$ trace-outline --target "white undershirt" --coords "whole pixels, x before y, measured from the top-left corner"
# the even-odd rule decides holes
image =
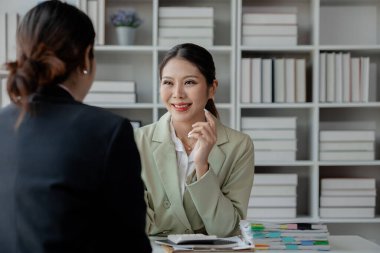
[[[170,122],[170,127],[171,137],[175,145],[176,153],[177,157],[178,173],[180,190],[182,198],[185,190],[187,176],[191,174],[195,168],[193,151],[192,150],[189,156],[188,156],[185,149],[183,144],[180,139],[176,136],[174,128],[172,124],[172,122]]]

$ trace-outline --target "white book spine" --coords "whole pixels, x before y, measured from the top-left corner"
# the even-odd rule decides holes
[[[252,197],[259,196],[295,196],[297,195],[296,190],[296,186],[292,185],[253,185],[252,189],[251,194]]]
[[[352,57],[354,58],[351,58],[351,102],[360,102],[360,58],[356,57]]]
[[[361,102],[369,102],[369,74],[370,62],[370,58],[368,57],[361,57],[360,60],[360,65],[361,69],[360,74],[360,83],[361,93],[360,91],[361,98]]]
[[[372,141],[355,141],[351,142],[343,141],[335,141],[330,142],[321,142],[320,145],[320,150],[323,151],[373,151],[374,149],[375,143]]]
[[[326,56],[326,101],[329,102],[334,102],[335,100],[335,53],[328,53]]]
[[[276,25],[297,25],[297,14],[293,13],[285,14],[287,13],[244,13],[242,16],[242,23],[245,24],[262,24],[269,25],[271,24]]]
[[[343,82],[342,61],[342,53],[340,52],[335,54],[335,102],[340,103],[343,101]]]
[[[323,218],[374,218],[375,216],[375,208],[371,207],[353,208],[342,207],[340,208],[325,207],[321,207],[323,208],[320,208],[320,216]]]
[[[242,128],[245,129],[264,129],[266,130],[270,128],[273,129],[295,129],[296,127],[296,117],[243,117],[241,118],[242,124]]]
[[[320,151],[320,160],[323,161],[371,161],[375,159],[375,156],[374,151]]]
[[[251,101],[250,97],[251,91],[251,59],[249,58],[242,58],[241,61],[241,102],[244,103],[250,103]]]
[[[247,219],[268,218],[295,218],[296,216],[296,209],[295,207],[285,208],[272,208],[274,207],[266,208],[262,208],[256,207],[258,208],[249,207],[247,210]]]
[[[261,58],[252,58],[251,61],[251,85],[252,89],[251,90],[252,94],[251,95],[251,99],[253,103],[261,103],[261,79],[262,81],[261,74]]]
[[[90,92],[135,92],[135,82],[133,81],[104,81],[96,80],[98,81],[94,81],[90,90]]]
[[[206,18],[213,17],[214,15],[214,9],[211,7],[159,7],[158,12],[158,17],[160,18],[164,17],[169,18],[169,17],[188,18]]]
[[[342,58],[342,77],[343,97],[343,102],[345,102],[346,103],[351,101],[351,66],[350,53],[343,53]]]
[[[322,102],[326,102],[326,53],[320,53],[319,70],[319,101]]]
[[[274,150],[272,151],[281,150],[290,150],[292,151],[297,150],[296,140],[254,140],[255,150],[259,151],[262,150],[270,150],[268,151]]]
[[[321,189],[324,190],[334,190],[352,189],[360,190],[358,189],[365,190],[371,190],[376,189],[376,182],[375,178],[324,178],[322,179],[321,180]]]
[[[97,37],[97,41],[99,45],[104,45],[105,43],[105,26],[106,22],[105,17],[105,0],[97,0],[98,6],[98,22]]]
[[[278,103],[282,103],[285,102],[285,59],[281,58],[278,58],[274,59],[274,102]]]
[[[7,60],[7,13],[0,13],[0,68],[1,70],[3,65]]]
[[[285,101],[288,103],[294,103],[295,101],[295,59],[293,58],[289,58],[285,59]]]
[[[335,197],[329,196],[321,196],[320,199],[320,206],[323,207],[375,207],[376,203],[376,197],[360,196],[361,197],[343,196]]]
[[[324,131],[320,131],[320,141],[345,141],[349,142],[354,141],[372,141],[374,142],[376,137],[375,135],[375,131],[371,130],[322,130]]]
[[[6,106],[9,104],[10,104],[10,100],[9,95],[8,95],[6,86],[7,84],[7,79],[5,78],[3,79],[1,79],[1,101],[0,101],[1,103],[1,107],[5,107]]]
[[[295,25],[254,25],[250,24],[248,25],[243,25],[242,28],[242,34],[245,35],[284,35],[289,36],[289,35],[293,36],[297,36],[297,26]]]
[[[182,43],[192,43],[200,45],[205,47],[212,46],[213,44],[213,38],[200,37],[178,38],[168,38],[158,37],[158,45],[163,46],[171,47]]]
[[[177,28],[181,27],[185,28],[196,27],[214,27],[214,22],[213,18],[209,17],[211,18],[159,18],[158,23],[159,21],[159,27],[177,27]]]
[[[338,197],[345,196],[376,196],[376,189],[371,189],[373,190],[321,190],[321,196],[334,196]]]
[[[306,101],[306,60],[304,59],[296,59],[296,98],[296,102],[301,103],[307,102]]]
[[[292,185],[294,186],[298,184],[298,175],[294,173],[256,173],[254,179],[254,186],[263,185]]]
[[[162,27],[158,29],[159,38],[160,37],[175,37],[173,38],[180,37],[186,38],[189,37],[201,37],[212,38],[213,36],[213,27],[183,27],[179,28],[173,27]]]
[[[89,103],[94,104],[98,103],[111,104],[132,103],[136,103],[136,94],[134,93],[95,93],[89,92],[91,93],[88,93],[84,100],[85,103]]]
[[[296,46],[297,44],[297,36],[275,36],[277,35],[269,36],[260,35],[254,36],[249,36],[243,35],[242,40],[242,44],[244,45],[257,46]]]
[[[296,131],[294,130],[256,130],[248,129],[244,129],[241,131],[249,135],[252,139],[257,140],[274,140],[272,139],[281,140],[289,140],[296,139]]]
[[[89,17],[91,20],[93,24],[96,35],[95,40],[96,44],[99,44],[99,40],[98,36],[99,32],[99,26],[98,7],[98,1],[96,0],[88,0],[87,3],[87,9],[86,13]]]
[[[265,103],[272,103],[272,59],[262,59],[262,102]]]
[[[263,197],[257,196],[253,197],[250,197],[248,205],[250,207],[296,207],[297,203],[296,198],[296,196],[265,196]]]
[[[254,152],[255,160],[258,162],[271,162],[275,161],[280,162],[294,162],[296,159],[296,151],[287,151],[283,150],[279,151],[267,151],[255,150]]]

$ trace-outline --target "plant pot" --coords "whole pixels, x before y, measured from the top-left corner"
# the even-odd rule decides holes
[[[118,26],[120,27],[116,27],[117,40],[119,45],[132,45],[134,44],[135,36],[136,29],[134,28],[123,26]]]

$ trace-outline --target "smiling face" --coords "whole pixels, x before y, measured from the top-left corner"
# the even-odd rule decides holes
[[[208,99],[213,97],[215,90],[215,85],[208,87],[205,78],[196,66],[183,58],[175,57],[169,60],[162,70],[162,76],[160,86],[160,91],[161,99],[172,116],[172,121],[182,122],[192,124],[198,121],[204,121],[205,118],[204,113],[204,109]]]

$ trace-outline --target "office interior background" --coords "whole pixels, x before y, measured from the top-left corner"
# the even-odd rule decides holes
[[[71,0],[67,2],[77,5],[91,17],[97,32],[95,51],[98,67],[93,91],[85,102],[99,106],[131,119],[136,127],[154,122],[167,111],[159,99],[158,64],[168,49],[174,44],[187,41],[197,43],[208,48],[214,57],[219,85],[215,99],[222,123],[250,134],[255,145],[255,175],[273,174],[274,182],[256,182],[262,185],[261,192],[253,190],[247,218],[280,222],[321,222],[327,224],[331,234],[360,235],[380,245],[380,199],[377,193],[380,183],[380,0],[150,0]],[[28,10],[40,0],[0,0],[0,61],[13,60],[16,54],[15,35],[17,24]],[[129,46],[119,41],[117,29],[112,25],[110,17],[119,10],[135,10],[143,22],[134,32],[136,36]],[[289,194],[276,192],[278,185],[288,186]],[[6,105],[8,101],[2,84],[1,105]],[[4,85],[7,73],[2,68],[0,76]],[[292,179],[287,182],[281,182],[284,173]],[[332,179],[351,179],[347,184]]]

